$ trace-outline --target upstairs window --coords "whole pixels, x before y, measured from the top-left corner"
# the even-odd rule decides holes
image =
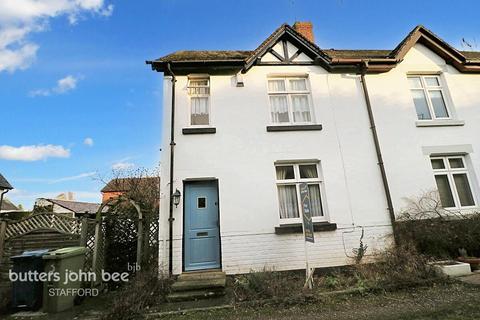
[[[208,77],[203,78],[189,78],[187,88],[190,99],[190,125],[194,126],[203,125],[210,125],[210,102],[209,104],[210,96],[210,82]]]
[[[312,217],[320,218],[324,217],[324,212],[322,204],[321,189],[321,182],[318,171],[318,166],[316,163],[308,164],[284,164],[275,166],[279,205],[279,214],[282,222],[287,222],[291,219],[293,223],[300,218],[301,206],[299,199],[300,199],[300,183],[304,182],[308,184],[312,213]]]
[[[307,78],[303,77],[277,77],[268,79],[268,93],[270,102],[271,118],[272,123],[279,124],[307,124],[313,122],[311,98],[310,91]]]
[[[431,157],[431,163],[442,205],[445,208],[462,208],[475,206],[475,201],[473,195],[468,172],[465,162],[465,158],[462,156],[446,156],[444,157]]]
[[[408,77],[409,84],[416,110],[418,120],[425,120],[448,119],[451,117],[448,110],[445,98],[444,90],[442,87],[440,77],[436,75],[417,75]]]

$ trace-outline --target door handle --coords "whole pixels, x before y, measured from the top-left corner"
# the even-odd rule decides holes
[[[197,232],[196,236],[199,237],[203,237],[208,236],[208,232]]]

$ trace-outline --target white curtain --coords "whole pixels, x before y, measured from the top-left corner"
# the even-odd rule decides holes
[[[285,86],[285,82],[282,78],[281,80],[269,80],[268,82],[268,86],[269,92],[285,92],[286,90]]]
[[[299,216],[297,199],[296,186],[294,185],[279,185],[278,188],[279,199],[280,215],[280,219],[293,218],[298,218]]]
[[[292,107],[294,122],[311,122],[310,107],[309,109],[308,96],[306,95],[293,95],[291,96],[292,102]]]
[[[191,100],[191,124],[194,125],[208,125],[209,123],[208,104],[208,98],[206,97],[192,97]]]
[[[320,186],[317,184],[313,184],[308,186],[310,198],[312,216],[323,216],[323,212],[322,208],[320,192]]]
[[[274,123],[278,123],[289,122],[288,108],[287,97],[286,95],[271,95],[270,97],[271,111],[272,122]]]
[[[291,80],[290,81],[290,86],[291,90],[296,91],[307,91],[306,82],[306,80],[304,79],[293,79]]]

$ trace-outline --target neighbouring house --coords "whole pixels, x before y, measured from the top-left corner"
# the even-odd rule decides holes
[[[3,206],[4,195],[8,192],[14,188],[11,185],[5,178],[1,173],[0,175],[0,209],[4,207]]]
[[[111,180],[101,189],[102,197],[102,203],[130,192],[134,193],[139,192],[145,192],[145,190],[148,190],[156,195],[159,195],[160,181],[159,177],[133,177],[129,178],[115,178]]]
[[[9,199],[5,198],[4,198],[1,204],[0,212],[3,213],[16,211],[20,211],[21,209],[11,202]]]
[[[57,198],[39,198],[35,200],[34,210],[45,210],[51,212],[64,214],[68,214],[72,217],[80,217],[85,215],[90,216],[95,215],[100,207],[99,203],[82,202],[73,200],[73,193],[60,194]]]
[[[480,170],[480,94],[480,52],[458,51],[423,26],[418,26],[392,50],[349,50],[323,49],[315,43],[311,22],[298,22],[293,25],[283,24],[252,51],[177,51],[149,63],[153,69],[164,74],[163,91],[163,146],[161,174],[160,233],[160,267],[175,274],[193,270],[220,269],[229,274],[242,273],[262,269],[289,270],[305,268],[304,238],[302,232],[299,185],[307,182],[311,202],[316,243],[309,245],[309,261],[315,268],[352,264],[353,249],[358,247],[361,234],[368,248],[367,255],[392,243],[392,222],[406,205],[405,198],[433,189],[438,190],[444,207],[467,211],[478,208],[480,191],[477,175]]]

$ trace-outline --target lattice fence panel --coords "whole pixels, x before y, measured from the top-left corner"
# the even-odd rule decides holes
[[[42,213],[40,214],[33,215],[21,220],[10,223],[8,223],[5,234],[5,239],[21,236],[30,232],[40,230],[54,230],[61,233],[76,234],[80,234],[81,230],[81,221],[78,219],[55,213]]]

